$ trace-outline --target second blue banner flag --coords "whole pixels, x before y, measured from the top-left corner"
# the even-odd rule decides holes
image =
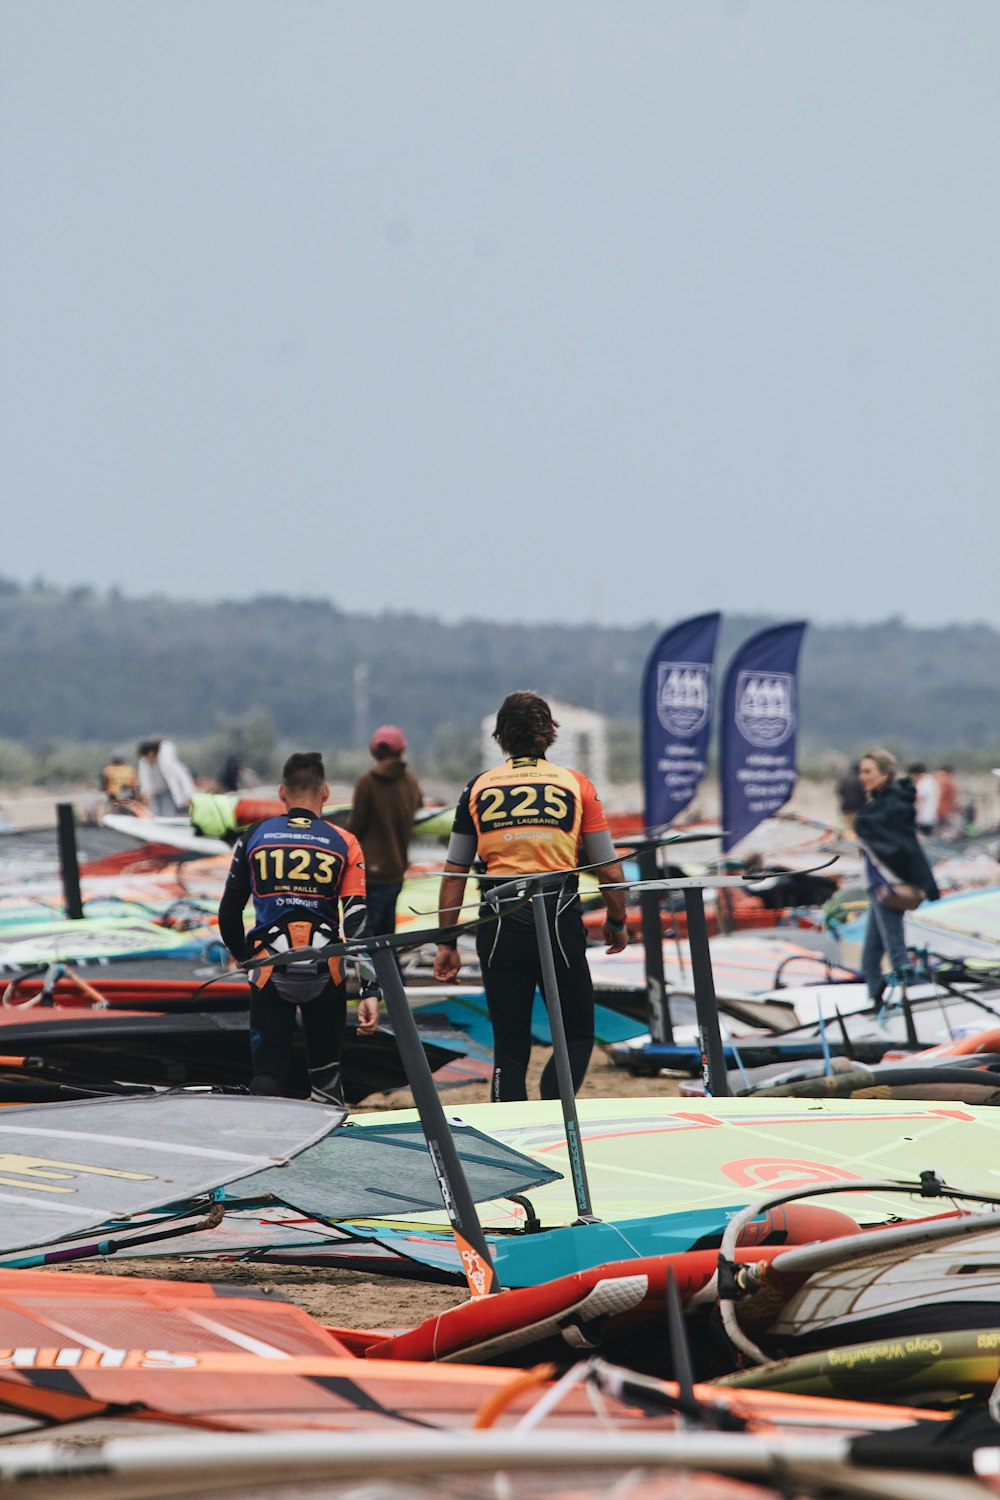
[[[797,781],[796,750],[798,716],[797,669],[799,653],[806,622],[795,622],[765,629],[746,640],[731,659],[724,682],[720,731],[720,775],[724,834],[723,847],[727,851],[788,801]]]

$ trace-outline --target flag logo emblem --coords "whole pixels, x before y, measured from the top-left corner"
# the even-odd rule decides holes
[[[783,744],[792,734],[796,728],[795,679],[792,674],[754,671],[741,671],[737,680],[735,712],[736,725],[744,737],[751,745],[765,749],[774,748]]]
[[[669,733],[683,737],[691,737],[707,723],[711,702],[711,667],[704,663],[662,662],[657,665],[656,711],[660,723]]]

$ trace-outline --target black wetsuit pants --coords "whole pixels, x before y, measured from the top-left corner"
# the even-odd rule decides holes
[[[281,996],[270,980],[265,986],[251,990],[250,1019],[252,1072],[251,1093],[282,1096],[288,1083],[297,1010],[301,1016],[310,1082],[316,1091],[335,1100],[340,1098],[340,1070],[341,1050],[346,1024],[346,985],[330,983],[315,997],[299,1005]]]
[[[526,1100],[526,1075],[531,1049],[531,1017],[536,987],[543,989],[540,957],[533,922],[519,913],[496,924],[488,923],[477,930],[477,943],[487,1004],[494,1035],[494,1067],[490,1093],[493,1102]],[[586,938],[579,907],[574,905],[561,913],[555,923],[550,923],[556,972],[574,1090],[578,1090],[586,1073],[594,1044],[594,1005],[593,986],[586,958]],[[539,1083],[542,1098],[558,1098],[558,1086],[554,1058],[549,1058]]]

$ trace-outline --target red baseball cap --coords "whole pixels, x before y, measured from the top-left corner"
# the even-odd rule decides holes
[[[405,738],[401,730],[396,726],[387,724],[376,729],[371,737],[370,749],[373,754],[382,747],[393,753],[402,754],[406,748]]]

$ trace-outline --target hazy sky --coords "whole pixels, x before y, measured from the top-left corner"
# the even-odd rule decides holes
[[[915,623],[1000,618],[1000,88],[1000,7],[995,0],[150,0],[0,0],[0,471],[5,511],[0,575],[202,598],[269,592],[329,596],[346,609],[408,608],[445,617],[663,623],[705,607],[863,621],[899,612]]]

